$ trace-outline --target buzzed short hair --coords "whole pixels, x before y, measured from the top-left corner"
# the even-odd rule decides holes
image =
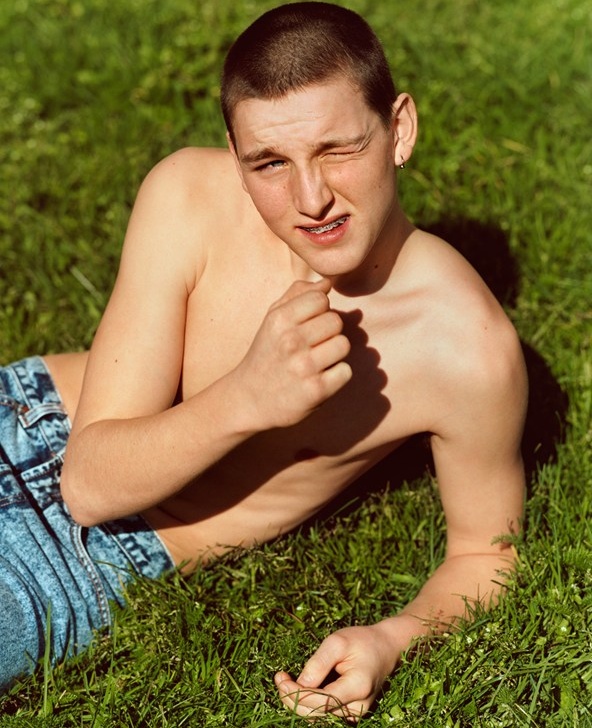
[[[297,2],[280,6],[265,13],[252,23],[237,39],[228,52],[223,70],[221,88],[221,106],[227,128],[233,139],[233,114],[238,102],[247,99],[277,99],[313,84],[325,82],[337,76],[344,76],[361,90],[369,107],[379,115],[386,126],[390,123],[396,91],[382,45],[366,21],[355,12],[340,6],[323,2]]]

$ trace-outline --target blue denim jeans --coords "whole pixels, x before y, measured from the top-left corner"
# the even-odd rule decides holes
[[[5,690],[17,676],[33,671],[45,652],[46,635],[50,634],[50,652],[52,664],[87,647],[95,630],[109,627],[112,619],[111,603],[124,604],[126,583],[136,576],[156,578],[175,567],[171,557],[159,538],[142,517],[134,516],[85,529],[73,521],[60,495],[59,483],[64,451],[70,428],[68,419],[43,360],[36,356],[0,369],[0,690]]]

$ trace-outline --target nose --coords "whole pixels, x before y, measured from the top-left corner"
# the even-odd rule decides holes
[[[317,167],[312,167],[307,169],[294,171],[292,183],[294,204],[298,212],[313,219],[322,219],[333,203],[334,199],[333,193],[324,176],[321,169]]]

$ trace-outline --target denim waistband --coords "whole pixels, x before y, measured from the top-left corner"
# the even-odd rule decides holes
[[[8,449],[8,454],[12,464],[20,471],[27,471],[36,464],[40,464],[63,453],[70,430],[70,425],[65,408],[42,357],[31,357],[0,368],[0,406],[5,415],[0,425],[0,443]],[[24,433],[32,433],[30,438],[18,437]]]

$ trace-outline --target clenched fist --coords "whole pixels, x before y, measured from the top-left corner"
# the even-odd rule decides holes
[[[270,307],[247,354],[235,372],[239,375],[244,394],[251,404],[258,430],[291,426],[301,421],[348,382],[352,375],[351,367],[344,360],[350,350],[350,343],[342,333],[343,323],[338,313],[331,310],[328,295],[331,285],[327,278],[314,283],[299,281],[294,283],[280,299]]]

